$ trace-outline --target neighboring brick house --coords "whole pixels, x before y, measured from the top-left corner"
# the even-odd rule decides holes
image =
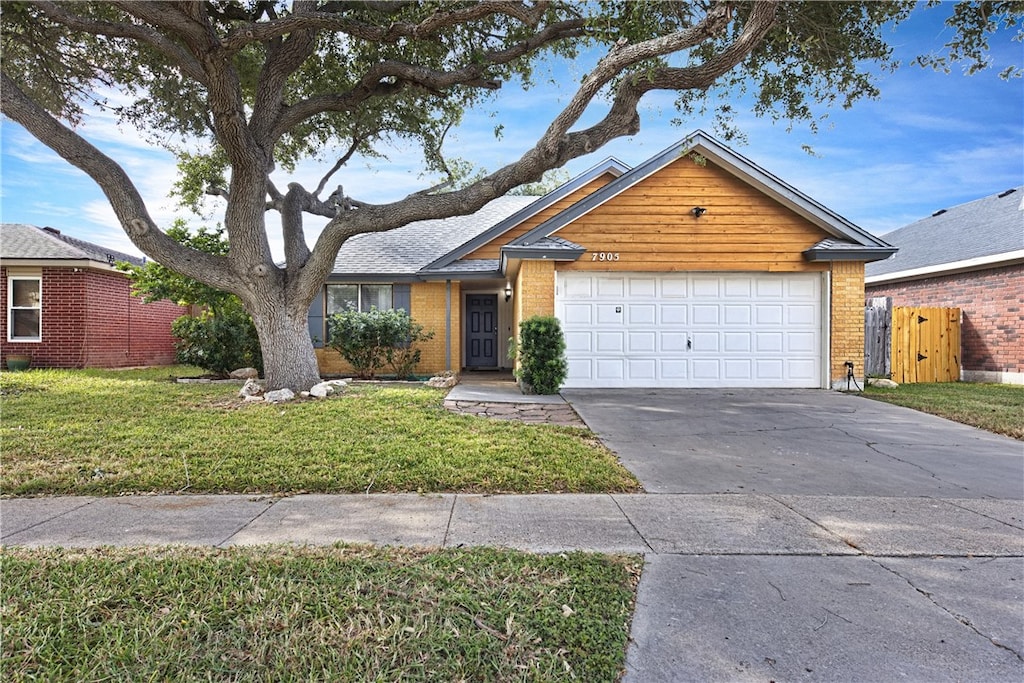
[[[962,310],[961,343],[961,376],[963,380],[1024,384],[1024,185],[1003,192],[937,212],[931,216],[885,234],[884,239],[900,249],[891,259],[868,264],[866,271],[866,296],[871,297],[891,297],[896,306],[956,307]]]
[[[0,330],[0,364],[5,364],[8,354],[29,354],[33,367],[63,368],[126,367],[171,364],[175,359],[171,322],[189,311],[168,301],[146,303],[131,294],[128,277],[113,267],[118,260],[141,264],[143,260],[62,234],[59,230],[20,224],[3,224],[0,228],[0,303],[5,311]]]
[[[323,347],[327,316],[348,307],[404,308],[435,337],[422,345],[421,373],[510,367],[505,348],[523,319],[538,314],[558,316],[565,332],[569,373],[565,387],[845,387],[847,360],[862,373],[864,353],[864,264],[895,252],[886,242],[867,233],[699,130],[633,169],[611,158],[541,198],[502,196],[471,216],[416,223],[388,232],[359,235],[342,246],[332,275],[310,310],[309,325],[324,373],[348,372],[339,354]]]

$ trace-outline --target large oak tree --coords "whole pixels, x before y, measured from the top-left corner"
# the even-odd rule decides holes
[[[877,94],[871,74],[895,67],[882,27],[908,17],[914,2],[792,2],[756,1],[626,2],[621,0],[501,2],[362,2],[338,0],[164,2],[5,2],[0,9],[3,33],[2,112],[100,185],[124,229],[138,249],[177,272],[238,296],[257,323],[269,386],[302,389],[318,381],[317,363],[307,329],[307,311],[344,242],[356,234],[392,229],[416,221],[472,213],[493,199],[619,137],[639,132],[638,104],[647,93],[672,90],[684,115],[709,106],[728,116],[730,99],[713,100],[713,92],[748,95],[758,115],[812,120],[816,105],[843,105]],[[389,204],[370,204],[328,186],[331,176],[356,154],[373,158],[398,137],[420,146],[427,169],[450,171],[442,146],[445,133],[510,78],[529,84],[539,64],[598,55],[579,83],[561,83],[570,95],[535,144],[516,161],[466,184],[429,188]],[[103,93],[113,90],[130,98],[117,112],[158,142],[171,141],[182,163],[178,193],[193,203],[199,188],[222,197],[229,251],[221,256],[194,250],[172,239],[154,221],[126,169],[76,133],[75,124],[102,105]],[[956,31],[945,54],[923,56],[922,62],[944,68],[951,59],[983,66],[989,34],[1022,15],[1020,1],[959,4],[951,20]],[[293,171],[300,159],[328,155],[338,163],[312,190],[296,181],[279,188],[270,178],[274,169]],[[268,242],[268,214],[277,214],[287,262],[276,265]],[[306,241],[302,221],[308,213],[329,219],[314,245]],[[599,111],[596,124],[580,126],[583,112]],[[182,140],[206,145],[187,152]]]

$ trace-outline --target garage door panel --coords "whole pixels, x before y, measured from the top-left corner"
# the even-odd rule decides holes
[[[630,325],[654,325],[656,321],[657,306],[653,304],[630,304],[628,308],[628,318]]]
[[[725,359],[722,363],[725,379],[732,382],[739,381],[745,382],[753,379],[753,361],[750,359]]]
[[[822,282],[819,274],[720,273],[569,273],[560,273],[555,308],[565,330],[569,368],[568,387],[820,387],[824,363]]]
[[[628,349],[630,353],[652,353],[657,351],[657,333],[654,330],[641,332],[628,332]]]
[[[628,291],[631,299],[642,298],[654,298],[657,294],[657,278],[645,277],[638,278],[634,277],[629,279]]]
[[[721,307],[716,304],[694,304],[691,309],[692,321],[694,325],[708,326],[709,325],[718,326],[720,322]]]
[[[648,380],[652,381],[657,379],[657,361],[652,358],[642,358],[640,359],[629,359],[628,364],[628,377],[632,382]]]
[[[624,342],[625,333],[621,332],[599,332],[595,333],[596,339],[596,344],[595,351],[599,354],[603,354],[623,351],[625,347]]]
[[[666,277],[661,280],[661,285],[660,289],[662,298],[668,299],[677,298],[684,298],[688,296],[689,286],[686,278],[678,277]]]
[[[727,353],[743,353],[748,354],[751,350],[751,338],[752,334],[748,332],[728,332],[723,334],[723,350]]]
[[[661,325],[686,325],[688,318],[686,305],[670,304],[664,304],[660,306],[661,320]]]
[[[593,351],[592,340],[594,335],[588,331],[579,332],[569,331],[564,333],[567,354],[574,356],[579,353],[588,353]]]
[[[599,380],[623,381],[626,377],[625,373],[626,361],[622,358],[597,358],[595,366],[595,378]]]
[[[750,326],[752,318],[752,305],[726,305],[722,307],[723,309],[723,321],[725,325],[735,325]]]

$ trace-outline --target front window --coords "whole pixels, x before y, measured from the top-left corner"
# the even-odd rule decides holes
[[[8,294],[8,340],[26,342],[41,341],[41,277],[10,277],[9,281]]]
[[[351,309],[367,312],[372,308],[380,310],[388,310],[393,308],[393,289],[391,284],[364,284],[360,285],[350,284],[329,284],[327,288],[327,316]]]

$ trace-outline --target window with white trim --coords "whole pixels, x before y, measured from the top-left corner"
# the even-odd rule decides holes
[[[8,278],[8,319],[8,341],[15,342],[36,342],[41,341],[41,312],[42,308],[41,295],[41,277],[21,277],[13,276]]]
[[[367,312],[374,308],[381,310],[389,310],[393,308],[393,287],[389,284],[328,284],[326,288],[327,292],[326,303],[326,312],[328,316],[351,309]]]

